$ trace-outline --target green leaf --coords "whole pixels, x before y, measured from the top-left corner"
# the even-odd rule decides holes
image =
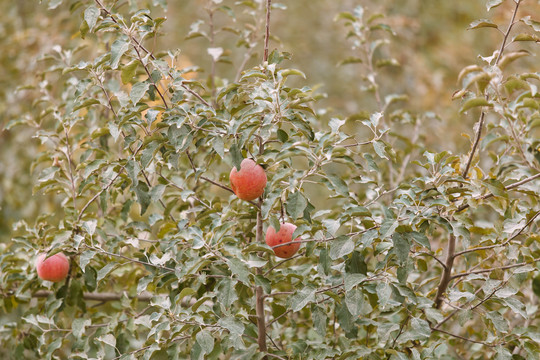
[[[311,314],[313,325],[315,329],[315,330],[319,335],[324,337],[327,331],[328,316],[327,315],[323,308],[315,304],[311,304]]]
[[[133,187],[136,194],[138,203],[140,204],[140,215],[143,215],[146,211],[147,210],[150,203],[151,198],[149,193],[149,189],[146,183],[142,182],[139,182],[137,186]]]
[[[328,275],[330,270],[331,261],[328,254],[328,249],[324,248],[320,250],[319,256],[319,260],[320,272],[322,269],[322,272],[326,275]]]
[[[143,169],[146,169],[152,160],[154,156],[155,153],[160,145],[160,142],[156,141],[150,141],[152,142],[148,143],[142,152],[141,156],[141,160],[140,162]]]
[[[309,303],[315,300],[316,289],[308,285],[295,293],[290,299],[291,309],[295,312],[300,310],[306,306]]]
[[[499,312],[495,311],[493,311],[486,313],[486,314],[488,318],[493,324],[496,330],[502,333],[507,333],[509,330],[509,325],[507,321]]]
[[[261,286],[266,294],[270,294],[271,292],[271,281],[265,277],[261,275],[256,275],[255,278],[255,283],[257,286]]]
[[[97,286],[97,271],[91,266],[90,265],[86,265],[84,273],[84,278],[86,289],[91,292],[95,290]]]
[[[334,22],[335,21],[342,19],[348,20],[354,22],[357,20],[354,16],[354,15],[349,12],[341,12],[334,18]]]
[[[212,142],[212,146],[214,150],[223,160],[225,158],[224,147],[224,142],[222,137],[220,136],[216,136]]]
[[[532,55],[531,54],[531,53],[525,50],[518,50],[520,51],[511,52],[504,55],[500,60],[498,64],[499,68],[503,69],[511,63],[516,60],[523,57]]]
[[[24,338],[23,343],[24,348],[32,350],[35,350],[38,346],[38,340],[36,336],[30,333],[31,334],[27,334]],[[18,356],[22,358],[22,354],[21,354]],[[15,356],[17,357],[17,353]]]
[[[508,194],[506,189],[504,185],[499,181],[495,179],[489,179],[483,182],[485,183],[491,193],[495,196],[502,197],[508,199]]]
[[[55,351],[61,347],[63,339],[63,337],[59,337],[50,343],[47,347],[47,353],[45,356],[45,358],[52,359],[52,355]]]
[[[393,235],[395,230],[399,224],[398,220],[393,219],[389,218],[391,219],[385,219],[381,225],[380,229],[380,233],[381,239],[385,239]]]
[[[142,98],[146,93],[147,92],[150,85],[148,82],[140,82],[133,85],[131,90],[130,97],[130,98],[134,105],[136,105]]]
[[[345,332],[351,332],[354,326],[354,320],[355,320],[348,310],[348,309],[345,303],[341,303],[336,306],[335,314],[337,315],[338,322]]]
[[[466,101],[463,105],[460,110],[461,114],[472,108],[482,106],[493,106],[493,104],[489,102],[489,101],[482,97],[477,97],[479,98],[473,98]]]
[[[355,245],[353,241],[350,237],[346,236],[341,236],[331,242],[330,250],[329,254],[331,259],[334,260],[341,258],[353,252]]]
[[[287,142],[288,138],[289,139],[288,135],[284,130],[280,129],[278,129],[277,132],[277,136],[279,140],[283,143]]]
[[[344,196],[348,196],[349,192],[348,186],[347,185],[339,176],[331,174],[326,175],[336,190],[339,194]]]
[[[88,26],[90,31],[92,31],[95,25],[100,14],[100,10],[96,8],[96,7],[92,5],[85,10],[84,14],[84,18]]]
[[[532,286],[533,291],[536,296],[540,297],[540,274],[533,279]]]
[[[85,333],[85,329],[86,327],[91,325],[92,323],[90,319],[87,319],[77,318],[72,321],[71,329],[72,327],[72,333],[77,339],[81,339],[82,335]]]
[[[531,27],[534,31],[539,32],[540,32],[540,22],[535,20],[532,20],[530,15],[521,19],[525,24]]]
[[[351,274],[347,273],[344,276],[344,285],[345,291],[349,291],[366,279],[366,276],[362,274],[356,273]]]
[[[385,149],[385,145],[384,142],[378,140],[373,142],[372,142],[374,149],[378,156],[384,159],[388,160],[388,157]]]
[[[166,188],[166,186],[161,184],[158,184],[151,189],[149,194],[150,194],[151,199],[153,202],[157,202],[161,199]]]
[[[296,191],[296,192],[290,195],[286,203],[286,211],[293,219],[297,219],[302,216],[307,205],[307,200],[300,191]]]
[[[345,297],[345,303],[351,315],[356,318],[361,314],[361,310],[363,305],[364,299],[363,293],[359,289],[355,288],[346,292]]]
[[[183,290],[178,295],[176,299],[178,302],[182,300],[184,297],[193,295],[197,292],[193,289],[188,287],[188,288],[181,289]]]
[[[115,348],[116,344],[116,338],[111,334],[105,334],[97,338],[97,340],[103,343],[112,347],[113,348]]]
[[[207,331],[203,330],[196,334],[196,340],[199,345],[204,353],[208,354],[213,351],[214,345],[214,339],[211,334]]]
[[[360,57],[356,57],[353,56],[349,57],[348,57],[342,60],[337,63],[337,66],[341,66],[351,64],[355,64],[362,63],[363,61]]]
[[[492,8],[493,8],[497,7],[502,4],[505,0],[488,0],[486,3],[486,7],[489,12]]]
[[[401,234],[399,233],[395,233],[392,235],[392,239],[394,246],[394,251],[398,257],[399,263],[402,265],[406,264],[409,255],[410,247],[410,243],[408,239]]]
[[[486,19],[481,19],[473,21],[470,25],[469,24],[468,30],[482,28],[489,27],[494,28],[498,28],[498,26],[490,20]]]
[[[412,232],[404,233],[405,236],[411,240],[415,241],[415,242],[431,251],[431,248],[429,240],[426,236],[427,235],[414,231]]]
[[[280,72],[280,73],[284,78],[288,76],[294,75],[304,77],[302,78],[306,79],[306,75],[301,71],[296,69],[287,69]]]
[[[324,219],[322,222],[323,225],[332,236],[335,236],[340,227],[340,224],[338,220],[334,219]]]
[[[512,42],[518,41],[522,41],[526,42],[529,41],[540,42],[540,38],[532,34],[523,33],[516,35],[512,40]]]
[[[512,353],[506,348],[502,346],[498,346],[496,349],[497,353],[495,360],[511,360],[513,359],[518,360],[522,357],[513,357]]]
[[[148,275],[139,279],[137,286],[137,294],[141,294],[142,292],[146,290],[147,286],[154,280],[154,275]]]
[[[241,168],[241,163],[243,160],[243,156],[241,150],[238,146],[237,144],[232,144],[229,151],[232,157],[232,163],[234,167],[238,170],[242,169]]]
[[[237,276],[240,281],[246,285],[250,286],[250,282],[249,277],[250,273],[248,268],[240,259],[234,258],[232,259],[227,259],[227,262],[230,269],[233,274]]]
[[[127,84],[131,82],[136,73],[137,68],[139,63],[137,60],[134,60],[121,67],[121,79],[123,84]]]
[[[218,325],[219,325],[227,329],[231,333],[239,336],[243,334],[245,329],[245,327],[243,323],[233,317],[224,317],[220,319],[219,318]]]
[[[117,264],[118,263],[113,262],[111,263],[109,263],[104,266],[97,272],[97,276],[96,280],[99,282],[100,281],[108,275],[114,268]]]
[[[63,0],[49,0],[48,10],[53,10],[57,8],[61,3],[62,5]]]
[[[424,308],[424,311],[428,320],[436,324],[439,323],[444,320],[444,317],[439,310],[431,307],[428,307]]]
[[[126,41],[122,39],[118,39],[113,42],[111,49],[110,65],[112,69],[117,69],[119,63],[121,58],[125,52],[129,49],[129,42]]]
[[[137,186],[139,182],[138,180],[138,176],[140,172],[140,168],[138,162],[134,160],[129,160],[126,165],[126,170],[128,175],[132,181],[133,186]]]
[[[390,285],[385,282],[379,282],[376,287],[376,291],[378,298],[378,302],[381,308],[384,309],[389,300],[392,293],[392,289],[391,289]]]
[[[93,98],[89,98],[85,100],[84,101],[73,108],[73,111],[75,111],[91,106],[91,105],[100,104],[99,100]]]
[[[425,320],[414,317],[411,321],[411,329],[409,332],[414,336],[410,339],[413,340],[418,340],[420,341],[428,339],[431,335],[431,329],[429,323]]]
[[[281,193],[281,189],[278,189],[266,195],[263,201],[263,206],[262,204],[261,211],[262,217],[263,219],[267,219],[269,214],[276,202],[279,197],[280,199]]]

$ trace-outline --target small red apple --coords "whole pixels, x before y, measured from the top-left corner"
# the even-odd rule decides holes
[[[300,241],[300,237],[296,238],[293,242],[292,235],[297,227],[290,223],[282,223],[279,231],[276,233],[275,229],[271,226],[267,229],[266,238],[266,242],[268,246],[272,247],[283,244],[290,243],[290,245],[286,245],[273,248],[274,252],[277,257],[284,258],[290,258],[299,250],[301,243],[297,241]]]
[[[35,264],[38,275],[41,279],[50,281],[54,282],[58,282],[63,280],[67,277],[69,270],[70,265],[67,257],[62,253],[57,253],[50,257],[46,259],[46,253],[41,253],[37,258]]]
[[[239,198],[243,200],[253,200],[261,196],[263,193],[267,183],[267,178],[264,169],[254,161],[251,159],[245,159],[241,162],[241,166],[239,172],[234,166],[230,173],[230,181],[232,189],[237,196]]]

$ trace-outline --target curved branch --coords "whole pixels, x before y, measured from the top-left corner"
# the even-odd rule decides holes
[[[142,292],[141,294],[134,296],[129,295],[125,293],[101,292],[102,293],[92,292],[85,292],[82,297],[86,300],[98,301],[102,302],[111,301],[116,301],[121,300],[124,296],[141,301],[149,302],[154,296],[160,296],[147,292]],[[48,290],[40,290],[32,294],[32,297],[37,298],[45,298],[49,296],[55,292]]]
[[[449,238],[447,257],[445,266],[443,270],[443,274],[440,281],[435,299],[435,306],[438,310],[442,304],[443,296],[452,278],[451,273],[455,256],[455,248],[456,240],[454,235],[450,235],[450,240]]]

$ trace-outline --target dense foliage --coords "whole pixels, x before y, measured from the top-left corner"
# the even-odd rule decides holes
[[[347,45],[335,70],[354,76],[340,95],[362,96],[357,103],[366,105],[338,111],[295,62],[295,48],[279,46],[280,28],[273,23],[293,22],[285,2],[202,0],[193,5],[170,4],[192,22],[183,39],[168,47],[157,46],[174,14],[164,1],[49,0],[47,17],[65,10],[74,20],[64,22],[75,28],[43,27],[41,31],[60,40],[36,62],[20,58],[24,65],[38,69],[37,79],[28,79],[17,70],[11,75],[29,81],[8,94],[30,100],[31,106],[16,104],[5,125],[9,139],[24,139],[29,132],[39,141],[16,145],[14,140],[5,149],[26,149],[20,159],[32,158],[31,173],[35,175],[34,198],[14,190],[28,186],[29,172],[24,167],[3,175],[8,185],[2,207],[27,208],[0,248],[0,320],[0,356],[16,358],[129,359],[256,359],[260,358],[297,359],[536,359],[540,348],[538,300],[540,293],[538,220],[540,213],[540,72],[532,57],[538,54],[540,23],[534,19],[540,4],[531,0],[488,0],[485,5],[493,19],[472,20],[468,30],[483,33],[490,51],[460,70],[453,96],[460,113],[423,105],[421,92],[401,69],[418,56],[398,41],[405,26],[385,16],[392,2],[379,14],[370,2],[347,2],[348,10],[317,15],[333,19],[342,37],[331,41]],[[237,198],[229,183],[229,172],[248,157],[264,167],[268,181],[262,198],[247,201]],[[301,237],[301,250],[289,259],[278,259],[263,238],[269,226],[277,230],[284,221],[297,226],[292,238]],[[38,279],[34,263],[41,252],[68,254],[71,266],[67,279],[59,284]],[[455,140],[455,130],[465,128],[467,141]],[[312,29],[300,35],[313,38],[326,29]],[[459,49],[477,55],[468,46]],[[21,175],[22,185],[12,180]],[[38,203],[50,200],[41,210]]]

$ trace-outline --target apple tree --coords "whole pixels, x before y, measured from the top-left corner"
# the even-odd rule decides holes
[[[275,22],[288,16],[286,3],[266,1],[200,0],[184,40],[168,49],[155,45],[167,32],[167,1],[49,0],[50,11],[66,10],[78,21],[62,35],[68,38],[41,58],[38,80],[21,90],[33,95],[32,108],[9,129],[32,129],[40,150],[32,162],[36,193],[54,197],[57,210],[14,223],[11,240],[0,249],[0,306],[10,319],[0,323],[1,355],[14,358],[127,359],[482,359],[536,359],[540,348],[538,298],[540,291],[538,218],[540,214],[540,101],[538,64],[527,59],[538,54],[540,23],[533,17],[539,3],[531,0],[485,1],[490,19],[473,20],[468,29],[489,38],[491,51],[460,71],[453,98],[460,110],[444,120],[433,111],[408,105],[418,90],[392,82],[405,59],[396,52],[400,29],[366,2],[332,14],[343,37],[333,40],[350,46],[336,71],[352,71],[368,107],[344,114],[320,105],[326,97],[294,63],[295,48],[283,49]],[[39,278],[34,263],[43,251],[52,256],[61,252],[69,258],[70,267],[66,279],[53,283]],[[442,121],[468,124],[467,141],[434,143],[433,133]],[[295,238],[294,255],[278,250],[290,245],[266,240],[286,232],[288,241]],[[239,190],[264,176],[263,193]],[[246,163],[260,171],[234,182]],[[186,59],[182,48],[199,48],[199,58]]]

